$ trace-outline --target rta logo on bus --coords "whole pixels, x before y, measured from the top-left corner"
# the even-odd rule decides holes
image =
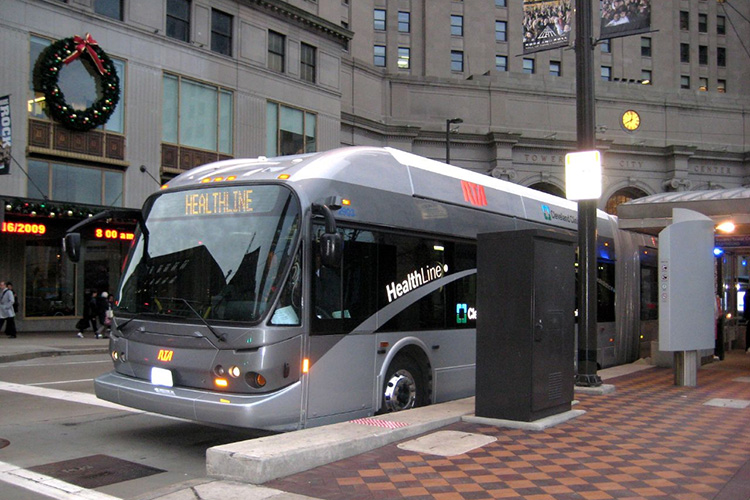
[[[473,307],[469,307],[468,304],[462,303],[456,304],[456,324],[466,324],[468,320],[477,320],[477,310]]]

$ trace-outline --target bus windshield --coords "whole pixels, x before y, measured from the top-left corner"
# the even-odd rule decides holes
[[[212,322],[258,322],[263,318],[272,303],[291,260],[300,225],[300,210],[298,202],[289,189],[281,185],[214,187],[162,194],[152,199],[146,209],[145,225],[130,251],[120,284],[118,310],[123,313],[146,313]]]

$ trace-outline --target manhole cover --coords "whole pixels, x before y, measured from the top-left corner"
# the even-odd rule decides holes
[[[10,443],[8,440],[0,438],[0,449],[1,449],[8,446]]]
[[[161,473],[166,471],[105,455],[95,455],[32,467],[29,470],[53,477],[72,484],[88,489],[95,488]]]

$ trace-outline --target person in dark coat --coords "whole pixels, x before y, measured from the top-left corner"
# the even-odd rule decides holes
[[[97,293],[94,291],[89,293],[87,290],[86,295],[86,300],[84,304],[83,316],[77,325],[79,330],[77,335],[80,339],[84,337],[83,333],[90,325],[92,332],[96,333],[97,329]]]

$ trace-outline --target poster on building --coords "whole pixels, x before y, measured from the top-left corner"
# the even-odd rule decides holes
[[[523,48],[524,54],[568,46],[573,19],[573,12],[571,8],[571,0],[524,0],[523,5],[524,12],[523,25]]]
[[[600,39],[606,39],[627,36],[650,31],[651,9],[651,0],[600,0],[601,16],[601,24]]]
[[[6,175],[10,173],[11,151],[11,119],[10,96],[8,95],[0,97],[0,175]]]

